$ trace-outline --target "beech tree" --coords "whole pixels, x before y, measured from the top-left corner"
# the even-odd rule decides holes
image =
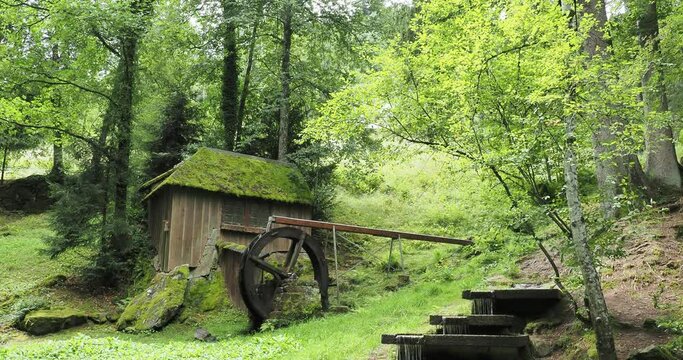
[[[642,95],[646,122],[645,147],[647,175],[658,185],[660,184],[677,190],[681,190],[681,174],[674,146],[675,139],[671,125],[671,116],[667,91],[664,79],[664,72],[660,47],[658,9],[656,0],[652,0],[642,3],[642,14],[638,22],[639,39],[642,47],[649,53],[647,70],[642,77]]]

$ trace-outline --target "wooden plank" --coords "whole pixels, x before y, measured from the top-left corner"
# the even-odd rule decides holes
[[[352,225],[302,219],[278,216],[273,216],[271,219],[273,223],[284,225],[301,226],[313,228],[332,230],[334,228],[338,231],[364,234],[392,238],[396,238],[418,240],[433,242],[445,243],[463,245],[471,245],[474,243],[470,240],[466,240],[430,235],[419,234],[413,233],[363,227]]]
[[[521,288],[519,289],[506,289],[484,290],[479,291],[475,290],[466,290],[462,292],[462,298],[469,300],[486,298],[503,299],[507,300],[510,299],[527,299],[544,300],[542,299],[558,300],[562,298],[562,293],[557,289],[527,288]]]
[[[185,190],[183,193],[184,199],[184,207],[185,211],[182,220],[183,224],[182,243],[182,255],[180,260],[180,264],[184,264],[189,263],[191,259],[192,239],[192,233],[193,225],[192,223],[194,215],[193,198],[189,192]]]
[[[461,346],[484,347],[508,347],[517,348],[524,347],[529,345],[529,337],[526,335],[480,335],[458,334],[399,334],[393,335],[383,334],[381,337],[381,344],[407,344],[441,346]]]
[[[264,233],[266,229],[265,228],[257,227],[245,226],[222,223],[220,228],[223,230],[239,232],[246,233],[255,234],[259,234]]]
[[[462,324],[464,323],[476,326],[510,326],[519,324],[522,320],[520,318],[510,315],[476,315],[456,316],[430,315],[430,325],[437,325]]]
[[[198,266],[206,241],[206,239],[202,237],[203,229],[206,225],[204,222],[202,211],[203,205],[207,199],[203,194],[199,193],[194,196],[192,233],[189,240],[191,243],[191,254],[189,262],[191,266]]]
[[[170,201],[171,207],[170,229],[168,245],[168,253],[169,253],[167,265],[167,269],[170,270],[179,265],[179,262],[182,255],[182,238],[184,211],[182,204],[182,195],[179,193],[177,188],[173,188]]]

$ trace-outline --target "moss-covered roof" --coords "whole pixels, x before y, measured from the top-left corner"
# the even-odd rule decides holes
[[[293,166],[282,162],[210,148],[200,148],[195,154],[179,164],[171,170],[146,183],[142,188],[150,188],[147,198],[164,186],[171,185],[194,188],[234,195],[240,197],[251,197],[291,203],[312,204],[312,195],[301,173]]]

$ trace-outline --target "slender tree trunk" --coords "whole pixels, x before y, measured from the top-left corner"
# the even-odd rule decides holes
[[[238,86],[238,66],[237,41],[235,21],[237,3],[233,0],[223,0],[223,18],[225,26],[223,65],[222,91],[221,104],[221,113],[225,135],[225,149],[232,151],[235,147],[236,136],[240,131],[239,127],[238,110],[239,93]]]
[[[645,5],[644,14],[638,23],[640,35],[641,46],[650,48],[651,60],[647,70],[642,79],[644,111],[646,117],[654,110],[661,114],[668,115],[669,107],[666,87],[664,83],[664,72],[658,60],[661,56],[658,35],[659,30],[657,4],[656,0],[651,0]],[[681,175],[676,157],[672,128],[668,123],[646,118],[646,173],[649,177],[658,183],[672,188],[676,190],[681,190]]]
[[[600,360],[616,360],[616,351],[607,307],[602,290],[598,271],[595,267],[593,256],[588,243],[588,236],[579,194],[578,170],[575,147],[576,114],[566,117],[566,144],[564,164],[565,191],[570,217],[570,233],[576,256],[580,263],[591,320],[596,336],[596,346]],[[592,14],[598,21],[598,26],[594,27],[583,45],[583,49],[592,58],[602,50],[602,57],[607,55],[603,52],[607,45],[601,32],[606,21],[605,5],[603,0],[583,0],[578,5],[584,10],[581,15]],[[605,159],[611,159],[613,154],[606,151],[605,137],[614,137],[611,128],[613,119],[609,118],[600,119],[598,132],[593,137],[594,144],[599,145],[594,148],[599,170],[603,170],[604,174],[598,174],[599,181],[607,181],[612,175],[615,179],[624,175],[611,171],[618,168],[613,168],[606,164],[599,165]],[[618,183],[607,182],[601,186],[607,186],[608,191],[618,191]],[[569,25],[578,30],[578,24],[572,21]],[[570,97],[576,97],[574,93]]]
[[[52,180],[58,183],[62,183],[64,174],[63,167],[63,152],[61,132],[55,132],[55,140],[53,144],[53,166],[49,175]],[[59,67],[60,60],[59,47],[55,43],[52,47],[51,59],[56,67]],[[56,93],[51,101],[57,107],[61,107],[61,99],[59,93]]]
[[[237,118],[238,117],[236,137],[236,144],[240,141],[245,112],[246,102],[249,90],[250,79],[254,61],[254,55],[258,29],[262,12],[262,2],[259,5],[259,13],[253,25],[248,54],[247,64],[243,80],[242,90],[240,95]]]
[[[577,164],[575,152],[575,130],[576,126],[574,116],[570,116],[566,119],[567,141],[564,165],[565,169],[566,196],[570,215],[572,239],[576,255],[581,264],[581,268],[592,322],[595,331],[598,355],[600,360],[616,360],[616,351],[607,307],[601,287],[599,274],[595,268],[594,261],[588,242],[588,237],[579,195],[579,189]]]
[[[9,145],[5,145],[3,152],[3,156],[2,165],[0,172],[0,185],[4,185],[4,178],[9,150]]]
[[[60,132],[55,132],[55,140],[53,144],[53,164],[52,168],[50,172],[50,177],[54,182],[60,183],[63,181],[64,173],[63,154],[62,137]]]
[[[290,1],[285,1],[282,12],[283,31],[282,44],[281,71],[281,88],[280,111],[279,136],[278,149],[278,160],[286,160],[289,139],[290,117],[290,84],[291,80],[290,67],[291,45],[292,35],[292,15],[293,10]]]

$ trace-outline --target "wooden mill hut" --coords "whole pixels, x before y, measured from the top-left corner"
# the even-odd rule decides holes
[[[206,275],[217,257],[216,244],[225,243],[246,245],[258,234],[264,232],[270,215],[278,215],[306,219],[310,219],[312,195],[300,172],[292,165],[277,161],[209,148],[200,148],[196,153],[170,170],[144,185],[148,192],[145,198],[148,204],[149,228],[152,242],[158,253],[156,264],[159,271],[168,271],[179,265],[188,264],[198,275]],[[229,292],[234,302],[238,303],[239,291],[236,280],[239,256],[221,256],[220,263]]]

